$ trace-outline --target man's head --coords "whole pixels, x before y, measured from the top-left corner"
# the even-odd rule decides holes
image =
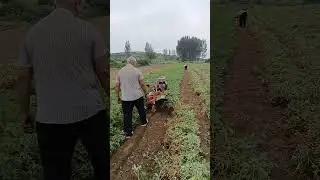
[[[64,8],[70,10],[74,15],[79,16],[81,16],[79,15],[83,12],[86,2],[86,0],[55,0],[56,7]]]
[[[127,63],[132,65],[135,66],[136,66],[137,62],[136,58],[135,58],[132,56],[131,56],[127,59]]]

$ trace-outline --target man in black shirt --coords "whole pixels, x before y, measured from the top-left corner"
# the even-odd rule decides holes
[[[247,9],[244,9],[240,11],[239,14],[239,23],[240,27],[245,28],[247,23]]]

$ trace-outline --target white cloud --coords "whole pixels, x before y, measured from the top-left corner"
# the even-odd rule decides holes
[[[141,0],[111,0],[110,42],[111,48],[111,52],[123,52],[125,41],[130,40],[132,51],[144,51],[145,43],[149,41],[155,50],[159,52],[166,48],[175,49],[178,39],[185,35],[194,36],[207,40],[208,48],[208,54],[209,56],[210,42],[210,0]]]

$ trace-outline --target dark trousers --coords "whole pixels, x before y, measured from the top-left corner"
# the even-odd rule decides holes
[[[63,125],[57,124],[49,124],[37,123],[36,125],[38,140],[41,156],[44,174],[44,180],[70,180],[72,171],[71,165],[73,152],[78,139],[80,139],[87,150],[91,160],[94,171],[95,180],[105,180],[109,178],[109,147],[108,143],[109,127],[106,111],[102,110],[93,116],[85,120],[76,123]]]
[[[246,24],[247,20],[247,16],[244,12],[244,14],[241,14],[239,18],[239,21],[240,27],[245,28],[247,23]]]
[[[132,131],[133,131],[132,122],[132,117],[133,107],[135,106],[137,109],[142,123],[146,123],[146,113],[144,105],[144,98],[142,97],[138,99],[133,101],[122,101],[122,106],[124,118],[124,131],[126,135],[131,135]]]

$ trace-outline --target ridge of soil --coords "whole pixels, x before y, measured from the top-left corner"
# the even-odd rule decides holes
[[[174,123],[167,123],[170,119],[174,119],[176,117],[170,117],[164,114],[165,113],[155,112],[151,118],[148,113],[149,123],[147,127],[143,127],[139,126],[134,132],[133,137],[125,141],[116,151],[111,158],[110,169],[111,179],[116,180],[120,180],[125,179],[132,180],[137,179],[132,169],[134,165],[142,165],[145,172],[150,175],[153,175],[154,172],[155,162],[153,158],[156,154],[162,150],[167,149],[165,146],[169,146],[166,140],[168,140],[167,133],[168,125]],[[185,72],[184,77],[180,83],[181,94],[185,94],[189,90],[188,85],[188,80]],[[189,96],[182,96],[185,102]]]
[[[236,47],[233,62],[231,62],[229,71],[226,77],[225,89],[225,101],[223,105],[224,122],[234,130],[234,137],[247,137],[254,135],[260,148],[259,149],[266,152],[271,163],[271,179],[277,180],[288,179],[295,179],[292,172],[288,166],[292,151],[292,142],[290,138],[287,134],[288,130],[287,125],[286,118],[284,114],[284,110],[279,107],[273,107],[269,101],[268,89],[262,86],[262,82],[253,74],[253,69],[256,67],[261,67],[263,62],[262,48],[254,34],[248,29],[238,29],[236,33]]]
[[[187,105],[193,108],[194,111],[198,122],[199,126],[198,134],[200,138],[200,144],[202,151],[204,155],[209,162],[210,158],[210,122],[206,115],[207,108],[206,107],[202,102],[200,98],[200,94],[196,94],[191,87],[191,76],[190,72],[186,71],[185,70],[184,77],[182,87],[182,91],[183,95],[182,102]]]
[[[132,169],[134,165],[142,165],[144,171],[148,172],[149,175],[154,169],[155,163],[153,158],[162,147],[164,138],[166,133],[166,122],[169,117],[160,113],[156,113],[152,116],[148,115],[149,123],[145,128],[140,126],[135,129],[132,137],[124,142],[116,151],[111,158],[110,168],[111,180],[121,180],[125,179],[132,180],[137,179]]]

